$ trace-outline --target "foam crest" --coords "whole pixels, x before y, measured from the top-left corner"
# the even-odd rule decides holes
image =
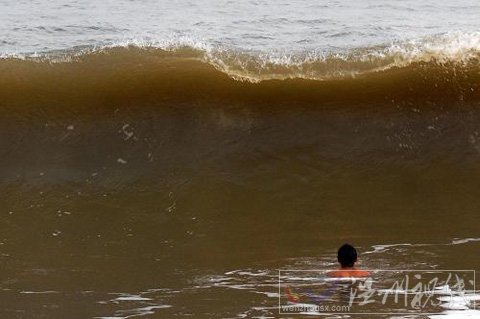
[[[156,51],[159,56],[167,54],[171,57],[195,59],[210,64],[220,71],[237,80],[256,82],[273,79],[289,79],[296,78],[320,80],[351,78],[369,73],[383,71],[393,68],[401,68],[417,63],[455,64],[462,65],[477,65],[480,55],[480,32],[473,33],[450,33],[370,47],[345,49],[333,51],[315,50],[300,52],[272,51],[264,52],[224,46],[220,44],[214,44],[191,37],[183,36],[166,38],[162,40],[138,39],[127,39],[122,41],[92,46],[75,47],[67,50],[27,53],[8,53],[0,54],[1,59],[11,59],[30,60],[38,62],[58,63],[77,62],[84,57],[94,54],[114,54],[117,49],[138,49],[145,51]]]

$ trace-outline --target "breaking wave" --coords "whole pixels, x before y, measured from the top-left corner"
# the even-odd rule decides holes
[[[34,97],[43,99],[55,96],[55,100],[91,98],[136,99],[229,99],[255,101],[289,101],[293,100],[309,102],[353,101],[357,102],[398,99],[441,99],[450,98],[462,101],[479,98],[478,90],[480,74],[480,33],[440,35],[426,39],[406,41],[386,46],[352,49],[341,52],[302,52],[287,54],[279,52],[268,53],[244,51],[216,47],[183,39],[158,43],[127,42],[99,47],[75,48],[38,54],[12,55],[5,54],[0,61],[0,94],[5,102]]]

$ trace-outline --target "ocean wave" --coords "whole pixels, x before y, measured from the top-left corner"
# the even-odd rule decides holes
[[[177,100],[208,99],[253,102],[346,103],[409,100],[416,99],[468,101],[479,101],[480,65],[480,34],[452,34],[380,47],[356,49],[341,53],[326,53],[310,52],[286,55],[271,53],[245,52],[229,49],[220,49],[198,42],[183,40],[167,41],[161,44],[130,42],[93,48],[81,47],[35,55],[5,56],[0,61],[0,95],[5,103],[26,98],[54,100],[68,102],[74,95],[77,102],[85,98],[105,100],[147,99],[152,100]]]
[[[166,55],[182,58],[194,58],[211,65],[235,79],[256,82],[264,80],[300,78],[318,80],[329,80],[355,76],[397,68],[405,67],[414,63],[426,63],[466,65],[478,64],[480,56],[480,32],[468,33],[451,32],[450,33],[370,47],[346,49],[328,52],[320,50],[301,52],[263,52],[235,49],[210,44],[187,37],[172,38],[153,42],[140,39],[93,46],[79,46],[70,49],[26,54],[12,53],[0,55],[4,59],[14,59],[53,63],[69,63],[76,62],[89,55],[110,54],[117,49],[132,49],[148,51],[157,51],[159,56]]]

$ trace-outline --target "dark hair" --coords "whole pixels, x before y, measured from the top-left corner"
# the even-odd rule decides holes
[[[355,248],[349,244],[344,244],[339,248],[337,256],[338,260],[342,267],[353,267],[355,262],[357,261],[357,252]]]

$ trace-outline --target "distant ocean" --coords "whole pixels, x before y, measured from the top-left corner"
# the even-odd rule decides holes
[[[362,267],[373,269],[478,269],[480,189],[480,9],[479,1],[335,1],[273,0],[243,1],[59,0],[5,1],[0,1],[0,285],[0,318],[161,318],[192,316],[196,318],[279,318],[278,269],[326,270],[336,267],[336,248],[347,241],[358,247]],[[425,310],[450,318],[478,318],[478,300],[469,289],[464,304],[442,304]],[[402,312],[395,303],[362,307],[364,312]],[[379,283],[395,280],[395,272],[377,278]],[[332,303],[342,296],[331,295]]]

